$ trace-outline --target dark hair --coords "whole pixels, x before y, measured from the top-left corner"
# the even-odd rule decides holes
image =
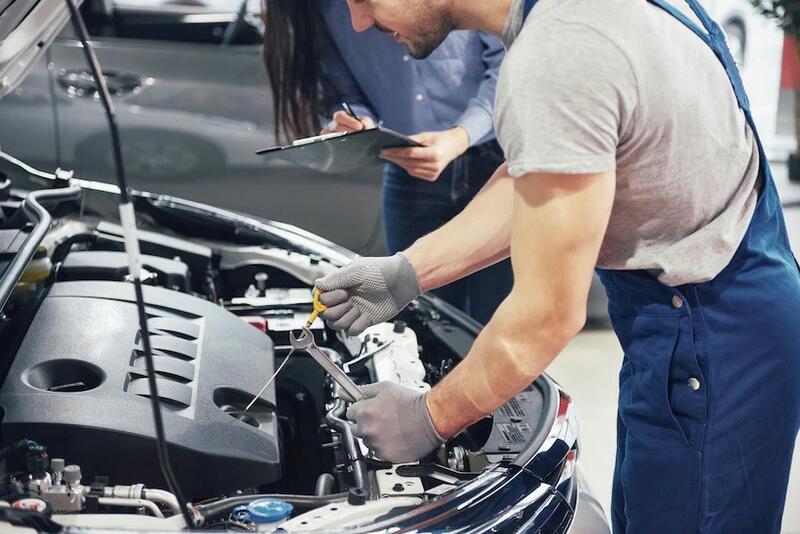
[[[320,64],[320,50],[323,40],[322,36],[326,35],[317,0],[265,0],[265,30],[263,56],[272,87],[276,137],[280,139],[282,130],[290,140],[319,134],[323,109],[322,74]]]

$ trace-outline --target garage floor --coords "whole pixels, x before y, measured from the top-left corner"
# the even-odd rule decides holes
[[[547,371],[573,396],[580,425],[582,446],[581,463],[591,488],[608,513],[611,496],[611,484],[615,451],[615,437],[617,389],[617,375],[622,361],[622,349],[611,330],[598,329],[586,331],[578,336]],[[783,534],[800,534],[800,450],[796,450],[783,525]],[[790,201],[800,201],[800,184],[789,184],[787,177],[786,165],[772,164],[784,204]],[[800,256],[800,207],[786,210],[787,225],[796,255]]]

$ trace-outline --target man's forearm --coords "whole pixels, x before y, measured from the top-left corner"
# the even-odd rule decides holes
[[[536,174],[518,178],[515,185],[511,247],[513,251],[514,287],[474,344],[468,357],[427,394],[427,404],[434,426],[443,437],[450,437],[465,427],[496,410],[540,375],[585,323],[587,298],[594,268],[610,215],[615,189],[615,173],[585,175]]]
[[[467,426],[493,412],[536,379],[549,365],[577,332],[581,324],[577,319],[565,319],[546,313],[542,302],[542,311],[536,314],[520,310],[520,295],[511,294],[498,309],[491,321],[476,340],[468,357],[451,372],[428,394],[427,403],[438,432],[445,438],[451,437]],[[532,320],[537,314],[539,319]]]
[[[440,229],[420,239],[404,252],[411,262],[418,276],[423,291],[430,291],[476,272],[508,257],[509,253],[514,192],[514,183],[504,164],[463,211]]]

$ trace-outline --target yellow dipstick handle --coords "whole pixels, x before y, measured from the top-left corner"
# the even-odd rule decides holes
[[[319,315],[327,310],[327,306],[319,302],[319,298],[322,292],[318,289],[316,289],[313,296],[313,311],[306,325],[307,328],[310,328],[312,324],[316,319]]]

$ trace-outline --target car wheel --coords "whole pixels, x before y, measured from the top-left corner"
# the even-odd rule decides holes
[[[123,154],[126,173],[134,179],[153,179],[158,180],[193,177],[200,173],[207,176],[221,171],[224,167],[224,156],[220,150],[207,141],[180,133],[159,131],[122,131],[121,135],[123,147]],[[82,144],[77,150],[78,161],[96,161],[104,172],[114,171],[113,157],[107,136],[100,136]]]
[[[723,29],[725,33],[727,42],[732,55],[738,66],[742,68],[745,62],[746,46],[746,31],[740,20],[730,20],[723,24]]]

